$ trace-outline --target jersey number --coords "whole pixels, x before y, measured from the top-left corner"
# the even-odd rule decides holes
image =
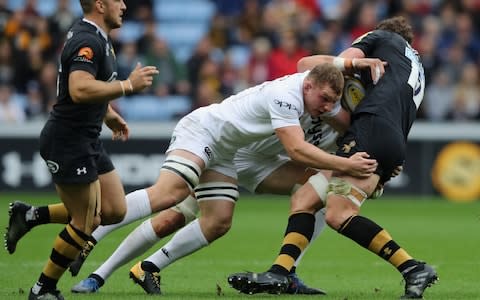
[[[405,49],[405,56],[409,58],[411,62],[411,71],[409,76],[408,83],[413,89],[413,100],[415,104],[417,109],[420,105],[423,99],[425,86],[425,79],[424,70],[422,65],[419,60],[418,53],[412,48],[408,45]]]

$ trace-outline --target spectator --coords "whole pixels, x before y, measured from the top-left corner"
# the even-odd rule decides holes
[[[127,79],[130,73],[135,67],[138,62],[144,60],[139,54],[137,48],[137,44],[134,40],[129,42],[126,42],[122,45],[121,50],[117,56],[118,72],[118,78],[121,80]]]
[[[150,48],[145,57],[145,64],[155,66],[162,71],[154,79],[152,87],[154,94],[158,96],[165,96],[171,94],[180,94],[185,95],[190,92],[190,85],[188,84],[185,67],[182,63],[178,62],[175,56],[169,48],[165,40],[159,37],[157,37],[154,41],[151,48]]]
[[[248,85],[253,86],[261,83],[266,81],[270,78],[269,67],[269,58],[271,51],[271,46],[270,42],[267,38],[261,37],[254,40],[252,44],[252,50],[251,54],[247,68],[247,79]]]
[[[46,117],[42,95],[40,87],[38,81],[31,81],[27,83],[26,104],[25,110],[26,116],[28,120],[41,120]]]
[[[15,72],[14,59],[12,46],[10,42],[5,38],[0,39],[0,82],[11,82],[14,80]]]
[[[63,44],[63,40],[70,27],[73,23],[76,18],[77,18],[71,10],[70,7],[70,0],[57,0],[56,10],[53,13],[48,19],[49,26],[49,30],[53,39],[53,49],[59,49]]]
[[[439,69],[435,74],[431,80],[432,82],[426,89],[425,94],[425,98],[421,106],[421,112],[427,120],[436,121],[443,121],[447,119],[452,109],[454,96],[454,88],[451,77],[450,77],[448,72],[444,69]]]
[[[7,82],[0,82],[0,123],[23,123],[26,118],[25,112],[22,106],[18,102],[14,101],[14,99],[11,87]]]
[[[5,29],[8,21],[13,13],[8,7],[7,4],[8,1],[6,0],[0,0],[0,31],[2,34],[3,36],[5,33]]]
[[[295,73],[297,69],[297,62],[303,57],[308,55],[308,52],[300,47],[299,47],[297,39],[293,31],[288,30],[281,33],[280,46],[271,53],[270,60],[270,72],[269,79],[272,80],[280,77],[286,75]]]
[[[39,81],[40,89],[42,94],[42,98],[43,108],[44,112],[50,112],[53,105],[56,101],[57,85],[56,87],[57,77],[57,65],[55,61],[49,60],[44,63],[41,69],[39,77]]]
[[[455,120],[469,120],[471,121],[480,119],[480,84],[478,71],[476,65],[472,63],[468,63],[463,67],[460,80],[455,89],[454,104],[454,108],[452,112],[452,118]]]

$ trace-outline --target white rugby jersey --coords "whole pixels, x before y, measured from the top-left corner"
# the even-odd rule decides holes
[[[220,103],[200,108],[191,113],[191,116],[199,120],[202,127],[216,142],[217,150],[226,151],[232,153],[242,147],[269,137],[275,134],[274,130],[278,128],[295,125],[301,126],[300,119],[304,114],[303,89],[303,82],[309,71],[288,75],[247,89],[226,99]]]
[[[313,118],[313,120],[309,114],[303,114],[300,119],[300,124],[304,131],[306,141],[329,153],[333,153],[337,150],[336,140],[338,137],[338,132],[320,118]],[[255,153],[263,154],[268,156],[273,155],[288,155],[276,135],[274,135],[260,141],[255,142],[239,150],[240,151],[245,151]]]

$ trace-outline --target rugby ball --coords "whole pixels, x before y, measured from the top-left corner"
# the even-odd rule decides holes
[[[343,96],[342,94],[341,102],[342,106],[350,112],[353,112],[357,106],[365,96],[365,89],[361,81],[355,77],[349,76],[345,76],[344,85]]]

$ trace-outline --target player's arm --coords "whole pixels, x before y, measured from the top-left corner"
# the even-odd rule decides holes
[[[127,122],[114,110],[110,104],[109,103],[107,111],[104,118],[104,123],[105,123],[107,127],[109,127],[112,132],[112,140],[120,140],[125,141],[128,139],[129,135],[129,128]]]
[[[318,64],[327,63],[331,63],[337,67],[340,70],[346,73],[353,73],[354,70],[366,69],[370,69],[371,75],[375,84],[384,73],[387,63],[375,58],[365,58],[363,51],[357,48],[351,47],[343,51],[339,56],[319,55],[314,55],[301,58],[297,63],[297,71],[302,72],[310,70]]]
[[[68,85],[69,85],[69,93],[74,103],[103,103],[120,97],[124,95],[121,84],[125,84],[118,81],[107,82],[95,79],[93,75],[86,71],[81,70],[77,70],[70,73]]]
[[[357,153],[350,158],[346,158],[330,154],[305,141],[304,136],[304,132],[300,126],[287,126],[274,129],[277,135],[284,147],[287,153],[291,159],[312,167],[320,169],[326,169],[333,170],[359,177],[367,177],[371,175],[377,167],[377,163],[374,159],[369,159],[367,153]]]
[[[75,70],[69,74],[69,93],[74,103],[100,103],[107,102],[130,93],[138,92],[151,85],[153,80],[153,76],[159,73],[155,66],[147,66],[143,67],[138,63],[136,67],[125,81],[116,80],[111,82],[107,82],[95,79],[94,75],[84,70]]]

